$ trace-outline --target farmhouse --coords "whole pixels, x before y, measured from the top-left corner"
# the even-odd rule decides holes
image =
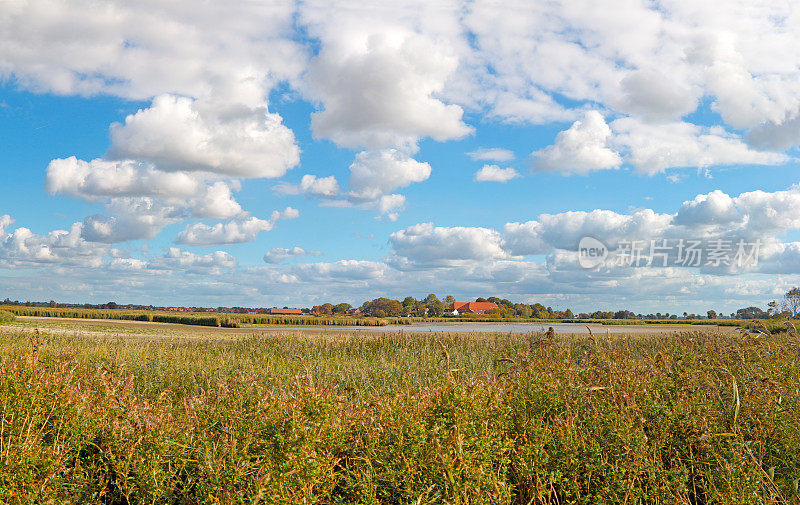
[[[286,314],[294,315],[298,315],[302,314],[301,309],[279,308],[269,308],[269,314],[278,315],[278,314],[283,315],[288,315]]]
[[[350,308],[352,309],[348,309],[346,312],[347,315],[360,315],[361,313],[360,308]]]
[[[454,315],[454,316],[465,313],[482,314],[489,310],[496,309],[499,307],[493,302],[454,302],[444,312],[445,315]]]

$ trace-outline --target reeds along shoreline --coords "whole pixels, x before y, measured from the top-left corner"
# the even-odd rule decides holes
[[[86,309],[70,309],[31,307],[4,306],[0,308],[20,316],[72,318],[79,319],[100,319],[171,323],[204,326],[229,327],[238,327],[245,325],[325,326],[384,326],[390,324],[409,324],[408,320],[403,318],[376,318],[366,317],[352,318],[331,316],[327,317],[303,316],[275,316],[255,314],[245,314],[191,313],[177,314],[168,312]]]
[[[692,333],[668,336],[563,337],[539,335],[390,335],[262,336],[233,341],[37,336],[21,333],[0,333],[0,503],[674,503],[796,503],[800,464],[800,344],[796,336]]]
[[[777,333],[787,331],[795,333],[800,325],[797,320],[737,320],[729,319],[697,320],[674,320],[616,319],[606,320],[584,319],[563,319],[557,320],[529,318],[525,319],[510,319],[476,315],[471,317],[421,318],[393,317],[379,318],[367,317],[323,316],[274,316],[257,314],[195,313],[176,314],[167,312],[89,309],[72,309],[8,306],[0,306],[0,310],[7,311],[19,316],[53,317],[89,319],[129,320],[147,322],[157,322],[218,327],[239,327],[243,325],[328,326],[349,326],[362,327],[394,325],[407,325],[416,323],[465,322],[478,322],[567,323],[616,325],[669,324],[739,327],[747,330],[770,333]]]

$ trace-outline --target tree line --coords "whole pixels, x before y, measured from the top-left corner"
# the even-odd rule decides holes
[[[646,314],[638,313],[627,310],[583,312],[576,314],[569,309],[560,310],[538,303],[529,304],[519,303],[493,296],[486,298],[480,297],[475,299],[476,302],[494,302],[498,308],[489,310],[484,314],[490,317],[514,319],[655,319],[715,319],[720,318],[743,319],[776,319],[795,318],[800,315],[800,287],[794,287],[785,293],[781,299],[770,301],[766,310],[755,306],[741,308],[728,315],[723,311],[709,310],[703,315],[685,312],[681,314],[655,312]],[[428,294],[425,298],[416,299],[412,296],[407,296],[401,300],[381,297],[364,302],[357,310],[360,315],[376,317],[442,317],[447,308],[457,300],[450,294],[440,299],[436,294]],[[101,304],[76,304],[68,303],[19,301],[6,298],[2,305],[13,306],[63,308],[150,310],[163,310],[166,308],[150,305],[118,304],[113,301]],[[308,308],[301,309],[304,314],[327,315],[344,315],[354,307],[349,303],[325,303]],[[191,307],[192,311],[247,313],[266,313],[270,309],[264,308],[229,307],[201,308]]]

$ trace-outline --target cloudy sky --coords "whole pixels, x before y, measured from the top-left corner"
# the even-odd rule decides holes
[[[56,301],[265,306],[304,306],[325,301],[361,302],[369,297],[437,294],[466,299],[493,295],[576,310],[628,308],[638,311],[730,311],[749,304],[762,306],[800,282],[800,176],[797,159],[800,140],[800,11],[787,2],[688,0],[542,1],[241,1],[213,2],[5,0],[0,7],[0,297]],[[623,242],[703,239],[728,244],[759,244],[758,262],[679,264],[680,251],[649,265],[609,262],[587,269],[579,263],[578,244],[587,235],[607,244],[611,257],[619,256]]]

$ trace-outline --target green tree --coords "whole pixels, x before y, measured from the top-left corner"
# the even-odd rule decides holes
[[[403,310],[403,306],[399,301],[381,297],[366,303],[362,307],[362,311],[377,317],[387,317],[385,316],[396,317],[402,315]],[[377,315],[379,312],[385,315],[381,316]]]
[[[708,319],[716,319],[717,315],[716,311],[712,310],[708,310],[710,311],[707,311],[707,315]]]
[[[444,312],[445,307],[443,303],[437,299],[433,301],[426,304],[425,305],[428,310],[428,315],[435,317],[440,317]]]
[[[767,317],[767,313],[761,309],[757,307],[751,306],[752,307],[742,308],[736,311],[736,318],[743,319],[763,319]]]
[[[442,315],[444,311],[445,307],[435,294],[429,294],[423,301],[425,305],[428,310],[428,315],[432,317],[438,317]]]
[[[430,293],[432,294],[427,295],[422,301],[426,304],[431,303],[437,301],[439,301],[438,297],[434,294]]]
[[[346,312],[348,310],[352,308],[352,306],[348,303],[339,303],[333,307],[333,313],[336,314],[342,314]]]

